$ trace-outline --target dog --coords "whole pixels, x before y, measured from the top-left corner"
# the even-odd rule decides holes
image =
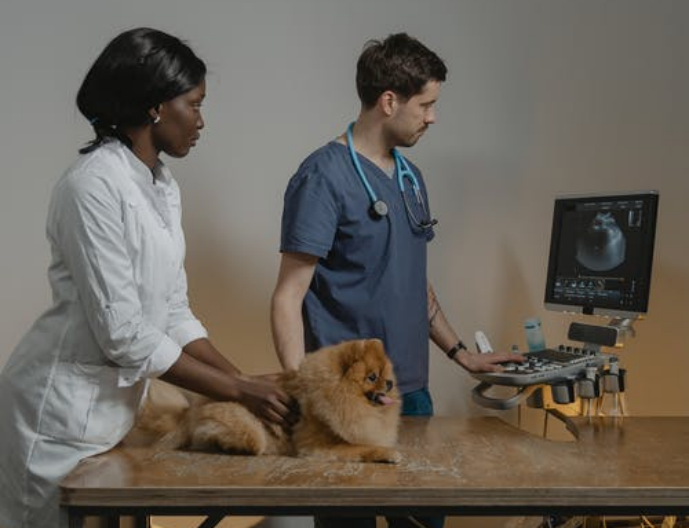
[[[277,425],[265,423],[238,402],[201,401],[182,411],[158,413],[150,406],[144,408],[135,426],[139,433],[154,439],[154,446],[163,449],[217,450],[235,454],[295,456],[335,461],[399,463],[402,455],[395,449],[400,417],[400,400],[392,365],[379,339],[348,341],[307,354],[297,370],[280,374],[279,385],[299,403],[300,417],[289,433]]]

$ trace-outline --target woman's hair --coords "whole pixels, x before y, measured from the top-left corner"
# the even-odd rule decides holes
[[[432,80],[443,82],[446,78],[447,69],[444,63],[436,54],[414,38],[404,33],[389,35],[384,41],[372,40],[367,43],[357,62],[356,84],[359,97],[364,107],[369,108],[373,106],[384,91],[390,90],[407,99],[421,92],[426,83]]]
[[[144,125],[151,120],[149,110],[194,88],[202,82],[206,73],[206,66],[185,43],[175,37],[154,29],[146,28],[136,28],[120,34],[107,45],[88,72],[78,92],[76,101],[78,108],[94,129],[96,138],[79,151],[83,153],[96,149],[107,137],[116,137],[131,147],[131,141],[123,132],[124,128]]]

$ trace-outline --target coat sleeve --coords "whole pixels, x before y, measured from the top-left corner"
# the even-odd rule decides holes
[[[187,291],[187,280],[185,268],[181,263],[175,284],[170,300],[167,329],[167,333],[179,346],[183,347],[190,342],[197,339],[207,337],[207,331],[193,314],[189,306]]]
[[[107,358],[120,367],[119,386],[131,386],[141,378],[159,376],[170,368],[181,354],[181,347],[175,340],[145,320],[126,244],[122,209],[128,205],[117,188],[105,175],[94,177],[69,179],[56,189],[51,206],[51,216],[48,233],[70,272],[81,304],[96,341]]]

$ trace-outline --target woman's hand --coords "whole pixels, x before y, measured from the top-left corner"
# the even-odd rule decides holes
[[[239,392],[238,401],[246,407],[264,422],[276,424],[288,430],[298,419],[298,407],[296,401],[280,388],[277,382],[280,374],[268,374],[259,376],[239,376],[238,385]]]

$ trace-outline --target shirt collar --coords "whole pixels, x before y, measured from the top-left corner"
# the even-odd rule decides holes
[[[170,171],[166,165],[159,159],[158,159],[155,165],[152,170],[153,176],[157,182],[161,182],[167,185],[171,182],[172,178]]]
[[[153,184],[162,183],[168,185],[172,179],[171,173],[165,164],[159,158],[153,168],[151,169],[146,165],[125,145],[120,141],[116,139],[107,141],[116,149],[122,152],[132,169],[132,179],[140,186],[146,188]]]

